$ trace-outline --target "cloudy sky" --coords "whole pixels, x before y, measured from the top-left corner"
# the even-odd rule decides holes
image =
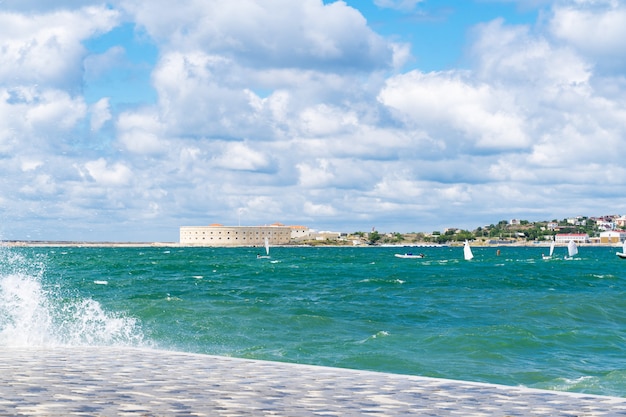
[[[166,0],[2,0],[0,10],[0,238],[107,241],[178,241],[179,226],[218,223],[229,225],[300,224],[319,230],[401,232],[441,230],[446,227],[470,229],[507,219],[550,220],[577,215],[626,214],[626,167],[624,152],[626,128],[626,0],[188,0],[177,2]]]

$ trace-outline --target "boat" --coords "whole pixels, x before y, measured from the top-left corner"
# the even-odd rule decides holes
[[[469,260],[473,259],[474,255],[473,254],[470,246],[468,240],[465,240],[464,245],[464,258],[465,260]]]
[[[425,257],[425,255],[421,253],[420,254],[406,253],[404,254],[395,254],[394,256],[399,258],[408,259],[420,259]]]
[[[260,259],[265,259],[270,258],[269,252],[270,254],[269,238],[267,237],[265,237],[264,245],[265,247],[266,255],[263,255],[257,254],[257,258]]]
[[[552,259],[553,254],[555,246],[555,242],[553,239],[550,246],[549,255],[543,255],[542,253],[542,259],[546,260],[551,259]]]
[[[626,239],[623,243],[622,248],[622,252],[616,252],[616,254],[619,258],[624,259],[626,259]]]
[[[571,260],[577,253],[578,255],[578,249],[576,243],[573,241],[575,240],[570,240],[568,244],[568,255],[564,257],[566,258],[564,259]]]

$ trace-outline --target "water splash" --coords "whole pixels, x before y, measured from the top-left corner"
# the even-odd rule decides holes
[[[45,258],[30,258],[22,254],[14,252],[7,248],[0,248],[0,346],[16,346],[20,347],[43,346],[97,346],[110,345],[137,346],[143,344],[143,334],[137,320],[131,317],[105,311],[97,301],[89,298],[85,299],[71,294],[65,294],[61,284],[47,286],[43,284],[45,276]]]

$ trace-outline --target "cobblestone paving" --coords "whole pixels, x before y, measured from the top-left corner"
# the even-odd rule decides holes
[[[410,376],[258,361],[172,352],[119,348],[72,348],[28,349],[4,348],[0,353],[0,415],[5,416],[326,416],[458,416],[467,417],[490,416],[626,416],[626,398],[607,397],[557,392]]]

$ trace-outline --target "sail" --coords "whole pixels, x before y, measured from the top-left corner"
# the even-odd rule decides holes
[[[470,246],[468,241],[466,240],[464,244],[464,259],[466,260],[470,260],[474,257]]]
[[[266,255],[269,255],[269,241],[268,237],[265,237],[265,245]]]
[[[623,243],[622,248],[622,253],[626,254],[626,239]]]
[[[555,246],[555,242],[553,239],[550,246],[549,256],[552,257],[554,250]]]
[[[578,252],[577,246],[575,242],[572,240],[570,240],[568,246],[568,253],[569,257],[571,257],[575,256]]]

